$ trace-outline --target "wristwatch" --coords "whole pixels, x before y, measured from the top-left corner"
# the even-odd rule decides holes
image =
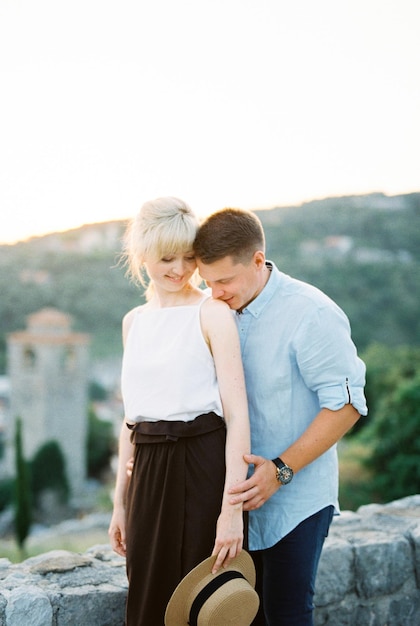
[[[284,485],[290,483],[293,478],[294,474],[293,470],[287,465],[278,457],[271,460],[276,466],[276,478],[280,483]]]

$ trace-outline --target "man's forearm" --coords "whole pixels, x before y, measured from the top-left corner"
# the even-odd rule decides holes
[[[312,462],[325,452],[350,430],[360,417],[359,413],[351,404],[347,404],[341,409],[334,411],[325,408],[321,410],[306,430],[290,447],[285,450],[280,452],[281,459],[296,472]]]

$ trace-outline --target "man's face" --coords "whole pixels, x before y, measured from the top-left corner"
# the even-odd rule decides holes
[[[213,298],[225,301],[231,309],[236,310],[242,309],[256,297],[262,288],[261,281],[261,261],[264,265],[264,257],[263,253],[255,253],[251,261],[246,266],[242,263],[234,263],[231,256],[227,256],[222,259],[209,264],[204,264],[197,258],[197,265],[201,276],[205,281],[207,286],[211,288]]]

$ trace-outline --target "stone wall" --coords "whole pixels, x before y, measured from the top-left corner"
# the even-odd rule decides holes
[[[345,512],[334,520],[322,554],[317,582],[315,620],[316,626],[418,626],[420,622],[420,494],[385,505],[369,505],[360,508],[357,513]],[[63,551],[50,552],[13,565],[6,559],[0,559],[0,626],[124,626],[124,608],[127,585],[124,560],[113,553],[108,546],[96,546],[81,555]]]

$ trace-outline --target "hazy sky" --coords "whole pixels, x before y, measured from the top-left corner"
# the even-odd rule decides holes
[[[420,190],[420,0],[131,0],[0,0],[0,242],[12,241],[48,231],[72,228],[81,224],[130,217],[145,200],[162,195],[179,195],[201,214],[229,205],[255,209],[296,203],[320,197],[381,191],[390,194]]]

